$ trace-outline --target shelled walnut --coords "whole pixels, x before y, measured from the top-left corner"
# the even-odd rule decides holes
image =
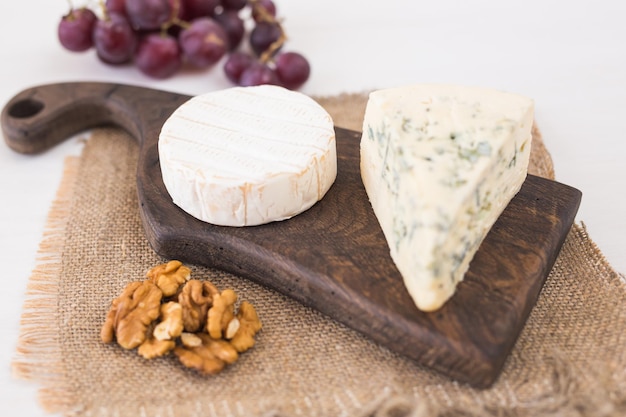
[[[207,319],[207,313],[209,309],[213,304],[214,297],[219,294],[219,290],[211,283],[207,281],[191,280],[186,283],[178,297],[178,302],[182,305],[184,330],[187,332],[195,332],[200,330],[206,325]]]
[[[173,340],[180,336],[183,331],[183,310],[180,304],[175,302],[168,302],[161,305],[160,312],[160,321],[154,329],[153,334],[154,338],[161,341],[169,340]]]
[[[117,299],[113,300],[111,309],[107,315],[105,323],[101,331],[101,338],[106,344],[116,339],[119,345],[126,349],[132,349],[138,347],[146,338],[146,332],[150,324],[159,317],[162,293],[157,286],[148,281],[134,282],[128,285]]]
[[[244,300],[240,306],[237,316],[239,323],[239,328],[231,340],[231,343],[238,352],[244,352],[253,347],[255,343],[255,335],[261,330],[262,326],[261,322],[253,305]]]
[[[146,359],[151,359],[162,356],[166,354],[175,348],[176,342],[172,340],[159,340],[153,337],[148,337],[138,348],[138,353]]]
[[[213,304],[209,310],[208,309],[207,331],[212,338],[217,339],[222,338],[222,333],[228,326],[231,321],[235,318],[234,309],[234,305],[237,300],[237,295],[233,290],[227,289],[221,293],[213,296]]]
[[[180,261],[173,260],[167,263],[159,265],[149,270],[146,275],[147,278],[161,289],[163,293],[163,296],[168,297],[176,294],[179,290],[180,286],[190,279],[191,271],[188,267],[184,266]]]
[[[191,270],[178,261],[171,261],[151,268],[146,275],[147,280],[129,283],[119,297],[113,300],[101,331],[101,338],[104,343],[116,342],[125,349],[137,348],[138,354],[146,359],[150,359],[174,353],[180,363],[203,374],[213,374],[219,372],[227,365],[234,363],[241,353],[255,345],[255,336],[262,327],[255,309],[249,302],[243,300],[236,312],[237,294],[231,288],[221,291],[209,281],[191,279]]]
[[[194,369],[204,374],[214,374],[219,372],[228,364],[234,363],[238,358],[238,352],[229,342],[221,339],[214,339],[204,332],[196,335],[201,341],[200,345],[192,346],[178,346],[174,349],[174,353],[178,358],[181,363],[187,367]]]

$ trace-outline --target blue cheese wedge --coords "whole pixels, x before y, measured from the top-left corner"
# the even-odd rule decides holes
[[[532,100],[518,95],[481,88],[450,85],[414,85],[376,91],[370,94],[365,113],[360,149],[362,179],[370,201],[390,249],[390,253],[416,306],[423,311],[436,311],[450,298],[467,271],[470,263],[484,238],[506,206],[519,190],[526,177],[530,153],[534,106]]]
[[[165,186],[174,203],[191,215],[205,222],[225,226],[250,226],[288,219],[306,210],[322,199],[335,180],[337,172],[335,133],[332,118],[319,104],[306,95],[277,86],[266,85],[253,87],[236,87],[197,96],[180,106],[165,122],[159,135],[158,148],[162,175]]]

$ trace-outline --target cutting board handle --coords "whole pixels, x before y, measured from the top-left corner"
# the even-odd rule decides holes
[[[93,82],[75,82],[43,85],[30,88],[19,93],[8,102],[2,111],[1,122],[5,140],[9,147],[18,152],[30,154],[42,152],[79,132],[96,126],[115,125],[126,130],[141,143],[145,133],[143,129],[147,126],[152,126],[151,119],[158,119],[162,122],[163,114],[158,113],[160,108],[170,112],[184,102],[186,97],[141,87],[117,84]]]

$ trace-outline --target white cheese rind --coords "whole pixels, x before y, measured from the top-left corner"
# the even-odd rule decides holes
[[[335,135],[332,118],[318,103],[306,95],[277,86],[264,85],[256,87],[236,87],[197,96],[180,106],[163,125],[159,138],[158,149],[164,184],[174,203],[191,215],[205,222],[225,226],[252,226],[290,218],[308,209],[323,197],[335,180],[337,171]]]
[[[533,117],[533,101],[525,97],[488,89],[449,85],[416,85],[371,92],[366,108],[361,143],[361,174],[366,191],[389,246],[391,255],[416,306],[423,311],[437,310],[452,296],[484,238],[506,206],[519,190],[526,177],[530,154]]]

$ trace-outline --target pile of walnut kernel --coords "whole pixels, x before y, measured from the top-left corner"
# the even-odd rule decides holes
[[[130,283],[112,303],[101,331],[101,338],[104,343],[116,342],[125,349],[138,349],[138,353],[146,359],[156,358],[173,352],[183,365],[205,374],[219,373],[226,365],[235,362],[240,354],[254,346],[256,333],[261,329],[261,322],[252,304],[243,300],[235,314],[236,293],[230,288],[220,292],[211,282],[191,279],[191,270],[179,261],[173,260],[148,270],[145,281]]]

